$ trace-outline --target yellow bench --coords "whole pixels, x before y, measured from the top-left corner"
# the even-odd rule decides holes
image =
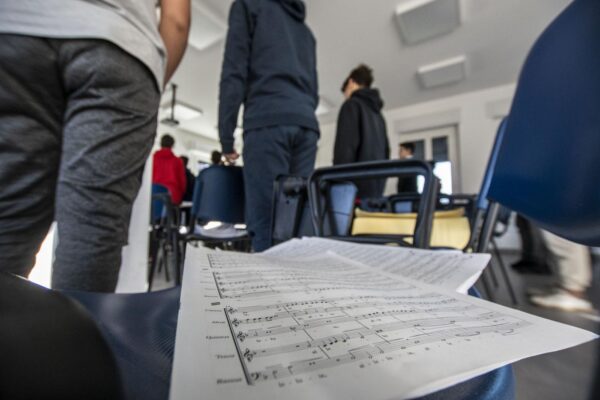
[[[368,212],[356,208],[352,229],[352,236],[363,235],[413,235],[417,216],[417,213],[408,213],[398,214],[390,213]],[[465,214],[464,208],[460,208],[455,210],[435,212],[434,217],[431,236],[430,245],[434,247],[448,247],[462,250],[468,245],[471,234],[469,221]],[[410,243],[410,238],[406,240]]]

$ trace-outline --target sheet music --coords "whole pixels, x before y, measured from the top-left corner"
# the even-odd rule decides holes
[[[477,299],[416,282],[331,255],[315,257],[307,264],[304,260],[287,262],[265,262],[266,258],[190,249],[186,265],[177,336],[171,399],[227,399],[267,400],[272,399],[398,399],[425,395],[523,358],[569,347],[594,339],[595,334],[542,319]],[[366,286],[386,281],[386,289],[363,290],[339,286],[356,285],[352,279],[360,276]],[[261,283],[245,285],[233,273],[237,271],[243,274],[259,273]],[[290,280],[282,285],[283,271],[288,271]],[[264,287],[277,288],[269,293],[258,294]],[[229,286],[236,289],[233,295],[227,295]]]
[[[293,258],[305,256],[309,254],[322,254],[326,252],[332,252],[360,263],[421,282],[439,286],[465,294],[477,281],[490,260],[490,254],[467,254],[457,251],[433,251],[389,246],[358,244],[319,238],[292,239],[261,254],[268,257],[282,257]]]
[[[230,252],[209,253],[198,262],[198,267],[207,267],[211,269],[211,274],[221,298],[251,298],[288,293],[317,294],[340,289],[356,290],[391,291],[398,290],[399,282],[391,281],[385,276],[372,274],[369,268],[333,253],[327,253],[320,255],[289,260]]]

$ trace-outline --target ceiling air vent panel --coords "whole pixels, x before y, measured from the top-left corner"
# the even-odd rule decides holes
[[[411,45],[419,43],[429,39],[447,34],[453,31],[459,27],[461,23],[461,17],[459,0],[409,0],[398,5],[395,15],[398,27],[403,40],[407,45]]]
[[[463,55],[456,57],[433,64],[420,67],[417,72],[421,84],[426,89],[457,83],[463,81],[466,77],[467,72],[466,57]]]

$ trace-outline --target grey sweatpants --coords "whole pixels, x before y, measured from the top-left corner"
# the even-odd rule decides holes
[[[59,240],[55,255],[52,282],[53,288],[95,291],[114,291],[120,267],[122,247],[126,244],[132,204],[139,189],[144,165],[153,144],[160,95],[151,73],[142,63],[109,42],[97,40],[62,40],[0,34],[0,270],[27,276],[33,267],[36,255],[53,219],[57,222]]]

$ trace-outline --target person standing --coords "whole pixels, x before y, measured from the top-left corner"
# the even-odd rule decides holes
[[[418,192],[417,176],[402,176],[398,178],[397,191],[399,194],[404,193],[410,194],[414,194]],[[415,147],[414,143],[410,142],[404,142],[399,145],[399,160],[412,160],[414,157]]]
[[[180,156],[183,163],[185,173],[186,181],[186,189],[185,193],[183,197],[183,201],[189,202],[193,200],[193,196],[195,180],[195,175],[191,171],[188,166],[189,162],[189,158],[186,156]]]
[[[168,189],[173,204],[177,205],[181,204],[186,193],[187,185],[186,173],[183,160],[175,155],[172,150],[176,141],[170,134],[166,134],[161,137],[160,145],[161,149],[155,152],[153,156],[153,166],[152,183],[163,186]]]
[[[300,0],[234,0],[230,11],[228,31],[220,84],[219,107],[219,135],[224,157],[231,163],[240,158],[234,147],[234,134],[237,124],[240,106],[244,103],[244,146],[243,155],[248,229],[252,238],[253,249],[258,252],[265,250],[271,246],[271,214],[274,180],[281,175],[292,175],[308,177],[314,167],[320,128],[315,113],[319,101],[316,65],[316,40],[305,22],[306,12],[305,3]]]
[[[384,104],[377,89],[371,88],[374,80],[372,69],[365,65],[361,65],[353,69],[341,88],[346,100],[341,108],[338,118],[333,164],[336,165],[389,159],[390,151],[385,120],[381,112]],[[358,189],[358,198],[378,198],[382,196],[385,188],[386,179],[375,179],[354,182]]]
[[[593,306],[585,294],[592,282],[592,264],[590,251],[588,247],[572,242],[547,231],[542,231],[542,235],[547,247],[550,256],[548,260],[554,273],[556,280],[555,285],[549,288],[532,288],[527,291],[531,302],[535,305],[546,308],[559,309],[565,311],[577,311],[590,312],[594,310]]]
[[[58,238],[52,277],[53,288],[107,292],[115,291],[120,268],[122,248],[127,242],[132,205],[141,184],[143,170],[154,141],[160,95],[164,84],[173,74],[185,50],[189,28],[189,0],[161,0],[161,22],[157,22],[155,1],[111,0],[86,1],[81,0],[0,1],[0,154],[0,270],[27,277],[34,265],[36,254],[53,220],[57,220]]]

